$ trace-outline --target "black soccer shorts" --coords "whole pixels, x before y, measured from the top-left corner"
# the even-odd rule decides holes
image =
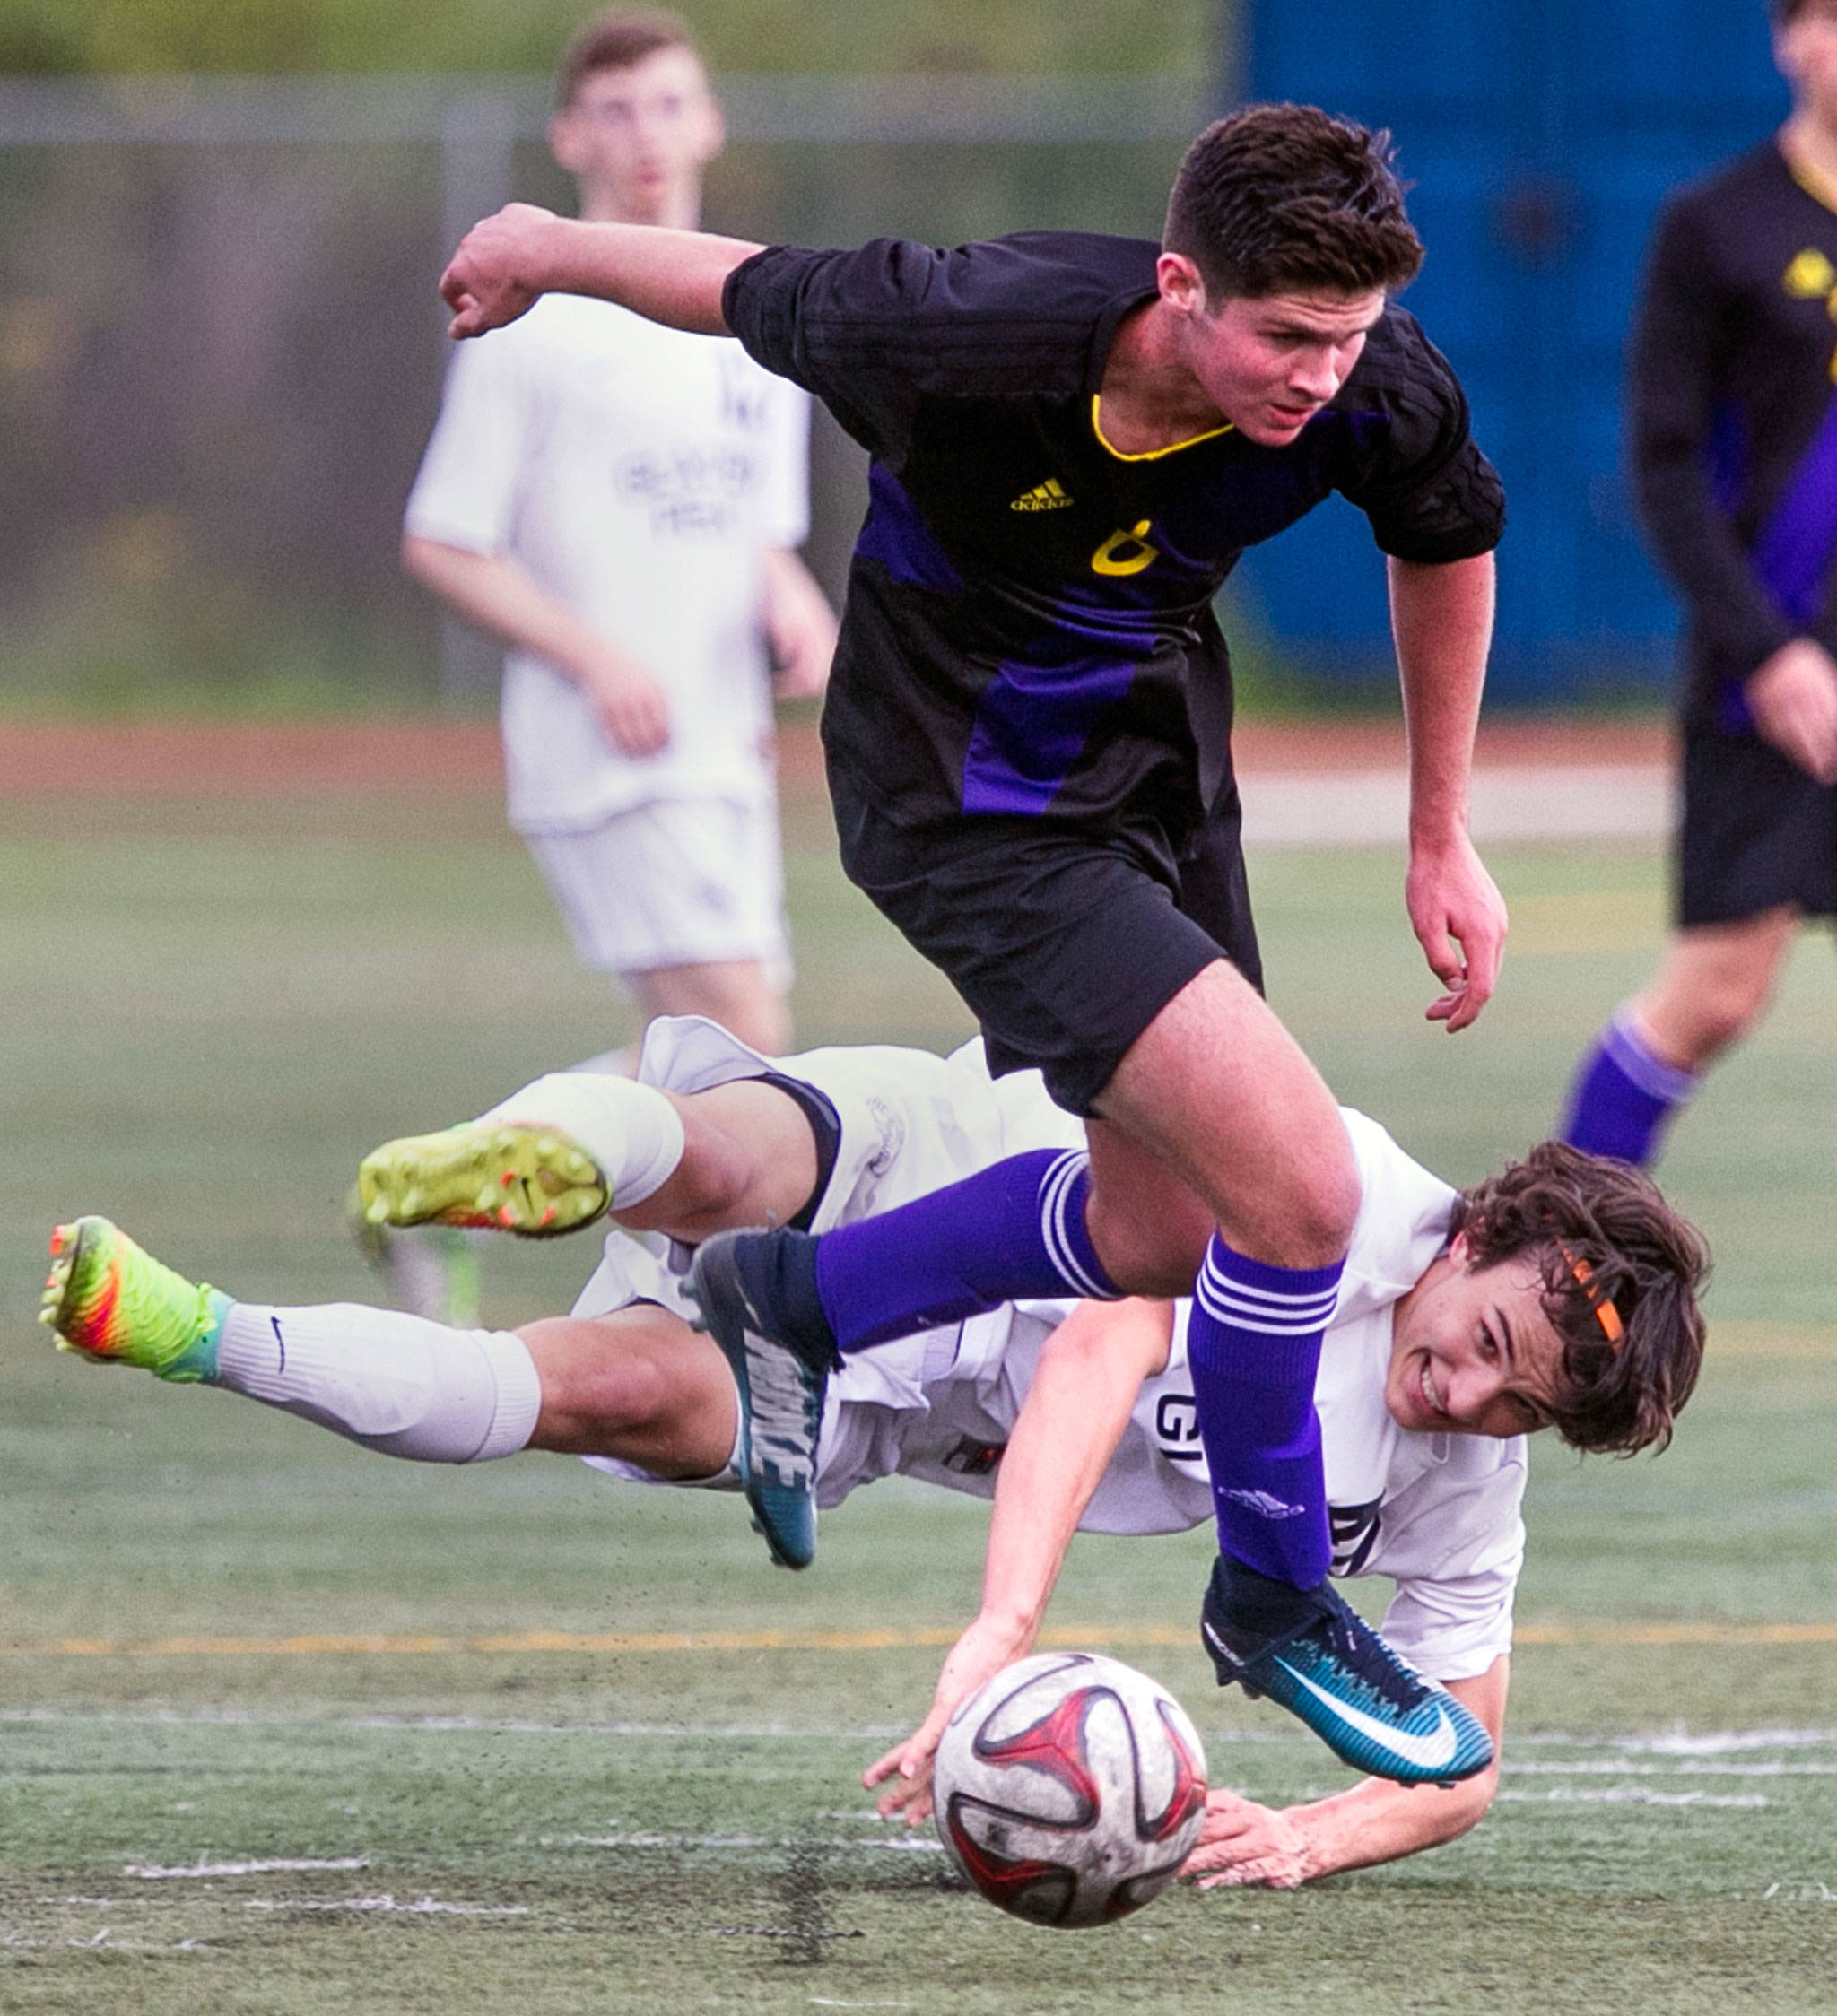
[[[837,799],[838,824],[845,871],[910,942],[951,980],[980,1022],[993,1074],[1039,1068],[1056,1103],[1085,1117],[1127,1050],[1165,1004],[1207,966],[1224,956],[1260,991],[1261,969],[1241,848],[1241,810],[1235,786],[1227,780],[1201,826],[1181,834],[1145,818],[1093,827],[1008,816],[977,816],[901,828],[861,801]]]
[[[1777,750],[1757,737],[1691,729],[1685,736],[1682,816],[1677,851],[1676,921],[1681,927],[1738,922],[1785,904],[1797,904],[1808,917],[1837,916],[1837,787],[1820,785]]]

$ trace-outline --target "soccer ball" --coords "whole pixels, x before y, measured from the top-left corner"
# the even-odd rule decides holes
[[[1029,1922],[1061,1928],[1110,1923],[1143,1907],[1172,1880],[1197,1838],[1206,1803],[1206,1767],[1200,1741],[1183,1708],[1157,1681],[1116,1660],[1078,1652],[1034,1655],[1000,1672],[956,1709],[935,1758],[934,1800],[939,1835],[963,1875],[994,1905]]]

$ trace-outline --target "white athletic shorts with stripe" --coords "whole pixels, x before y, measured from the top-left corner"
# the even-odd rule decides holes
[[[779,992],[788,988],[792,972],[784,913],[782,865],[776,799],[769,796],[753,804],[736,798],[664,799],[645,803],[582,831],[527,833],[524,837],[555,899],[579,959],[588,969],[629,977],[660,969],[740,960],[761,960]]]

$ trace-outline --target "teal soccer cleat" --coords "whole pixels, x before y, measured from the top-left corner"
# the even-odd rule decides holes
[[[799,1570],[811,1565],[816,1546],[815,1459],[834,1345],[826,1340],[794,1341],[797,1325],[778,1308],[788,1247],[794,1263],[815,1245],[802,1233],[782,1230],[765,1233],[725,1232],[700,1246],[684,1285],[701,1309],[701,1324],[727,1357],[738,1390],[741,1421],[739,1452],[742,1482],[754,1520],[776,1564]]]
[[[1415,1673],[1326,1581],[1309,1591],[1297,1591],[1220,1556],[1202,1607],[1201,1634],[1223,1685],[1241,1684],[1252,1697],[1267,1695],[1306,1724],[1342,1761],[1358,1770],[1407,1785],[1448,1785],[1477,1774],[1493,1762],[1493,1744],[1479,1720],[1448,1691]]]

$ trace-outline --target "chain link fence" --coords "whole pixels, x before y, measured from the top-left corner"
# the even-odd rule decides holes
[[[541,78],[0,81],[0,700],[7,706],[479,704],[495,678],[492,653],[441,625],[396,569],[399,513],[436,408],[446,340],[432,281],[463,227],[513,196],[565,209],[570,195],[543,145],[548,88]],[[1155,235],[1173,166],[1209,109],[1207,86],[1188,77],[870,79],[729,76],[721,82],[732,136],[709,187],[709,227],[772,241],[847,244],[887,232],[945,242],[1047,224]],[[837,587],[865,491],[858,455],[824,419],[815,443],[814,564]]]

